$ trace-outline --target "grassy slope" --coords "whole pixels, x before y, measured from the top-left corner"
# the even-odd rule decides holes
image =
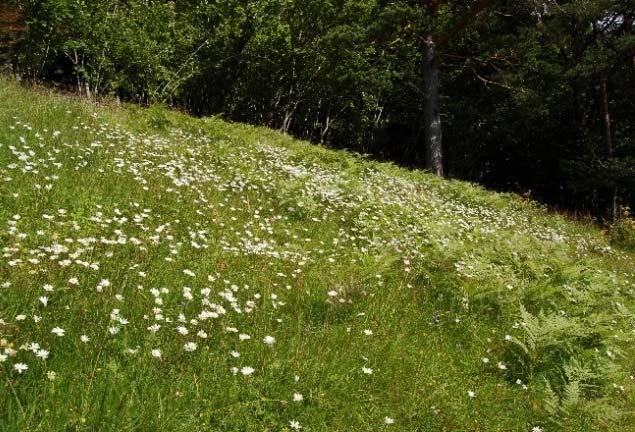
[[[545,430],[633,430],[632,337],[633,255],[608,248],[603,234],[591,226],[567,222],[513,196],[489,193],[466,183],[447,181],[298,142],[275,132],[211,119],[198,120],[156,108],[94,106],[68,98],[26,90],[0,80],[0,286],[0,353],[0,414],[2,430],[175,430],[286,430],[294,419],[306,430],[385,430],[528,431],[539,425]],[[233,374],[230,368],[254,367],[253,375]],[[50,353],[46,360],[37,357],[35,343]],[[21,375],[12,367],[18,362],[29,366]],[[55,326],[66,330],[62,338],[50,332]],[[184,351],[187,342],[197,342],[196,351]],[[262,343],[268,334],[276,339],[272,346]],[[292,402],[294,391],[303,395],[304,401]],[[161,349],[161,359],[151,356],[152,349]],[[162,326],[155,334],[148,330],[153,323]],[[252,338],[240,341],[239,332]]]

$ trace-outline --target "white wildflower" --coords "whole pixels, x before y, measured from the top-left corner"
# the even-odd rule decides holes
[[[15,370],[20,374],[21,374],[28,369],[28,366],[26,364],[22,363],[17,363],[13,365],[13,369]]]
[[[185,344],[184,345],[184,350],[188,352],[192,352],[196,350],[198,346],[195,342],[189,342]]]
[[[241,369],[240,371],[244,376],[248,376],[253,374],[255,370],[254,368],[247,366],[242,368]]]
[[[65,332],[65,330],[59,327],[56,327],[52,329],[51,332],[57,336],[60,337],[64,336]]]

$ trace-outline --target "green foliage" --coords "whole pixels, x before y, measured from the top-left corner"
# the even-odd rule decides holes
[[[174,122],[168,117],[165,106],[159,104],[155,104],[147,109],[146,115],[148,119],[147,122],[148,126],[153,129],[165,129],[172,126],[175,126]]]
[[[621,207],[619,217],[609,226],[608,231],[612,243],[619,247],[631,250],[635,250],[635,221],[630,213],[630,209]]]
[[[4,430],[287,430],[294,419],[306,430],[500,430],[621,431],[633,429],[633,290],[635,257],[629,252],[608,246],[608,240],[598,228],[565,220],[516,195],[491,193],[468,183],[451,181],[303,143],[268,129],[228,123],[214,118],[194,119],[157,104],[145,110],[138,106],[89,104],[0,81],[0,245],[4,258],[0,263],[0,384],[0,413]],[[232,374],[231,367],[253,366],[253,375]],[[32,342],[49,352],[46,359],[35,357]],[[203,311],[225,312],[205,321]],[[186,351],[183,344],[196,340],[196,351]],[[55,326],[66,330],[63,338],[50,332]],[[274,346],[263,344],[264,336],[275,336]],[[229,327],[252,337],[243,341]],[[20,362],[29,367],[20,374],[14,367]],[[147,329],[155,323],[162,325],[154,334]],[[189,329],[187,336],[176,331],[181,325]],[[295,392],[303,394],[303,401],[292,400]]]
[[[173,2],[130,1],[125,4],[114,0],[87,2],[79,0],[20,1],[26,18],[26,34],[20,46],[18,63],[28,78],[35,79],[46,77],[56,79],[67,85],[75,85],[79,92],[93,95],[114,93],[121,97],[146,102],[163,100],[171,96],[179,81],[192,72],[192,59],[187,57],[188,50],[192,49],[194,33],[177,11]]]

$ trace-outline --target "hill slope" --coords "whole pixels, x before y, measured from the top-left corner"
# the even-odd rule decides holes
[[[276,132],[209,119],[194,119],[158,108],[101,106],[27,89],[0,80],[0,386],[0,414],[4,430],[165,430],[173,431],[228,430],[419,430],[476,431],[633,430],[632,405],[634,256],[611,248],[601,232],[590,226],[568,222],[514,196],[491,193],[465,183],[444,180],[295,141]]]

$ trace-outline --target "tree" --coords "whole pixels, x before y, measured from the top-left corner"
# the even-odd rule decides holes
[[[429,29],[423,36],[423,68],[425,87],[424,96],[424,107],[423,118],[425,134],[425,140],[424,145],[426,158],[426,167],[432,172],[443,177],[444,172],[443,161],[443,150],[441,118],[439,104],[439,63],[440,59],[438,54],[454,36],[464,30],[481,12],[494,4],[494,0],[477,0],[468,5],[466,10],[459,12],[458,18],[450,19],[451,24],[435,31],[435,27],[439,27],[436,23],[442,7],[448,8],[448,13],[453,12],[451,2],[443,2],[439,0],[430,0],[425,3],[426,10],[433,22],[428,25]]]

